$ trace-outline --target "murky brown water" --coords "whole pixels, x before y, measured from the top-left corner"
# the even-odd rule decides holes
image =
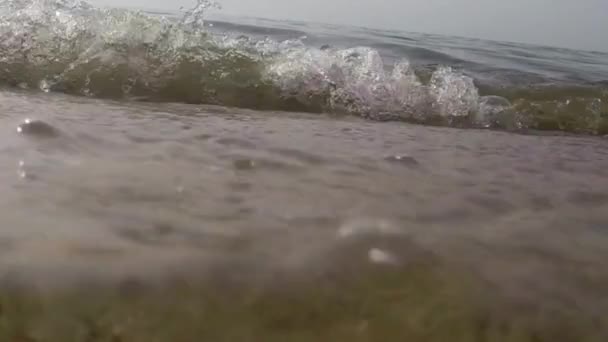
[[[605,286],[608,282],[608,140],[591,137],[517,135],[493,131],[447,129],[322,116],[256,112],[217,107],[109,102],[57,95],[4,92],[0,95],[0,247],[0,271],[4,278],[17,275],[41,275],[56,279],[86,275],[144,275],[174,273],[179,270],[197,274],[219,267],[251,277],[279,270],[302,274],[318,267],[339,267],[345,263],[406,263],[418,250],[433,253],[449,264],[467,268],[506,293],[521,298],[546,298],[606,309]],[[26,118],[45,122],[20,126]]]

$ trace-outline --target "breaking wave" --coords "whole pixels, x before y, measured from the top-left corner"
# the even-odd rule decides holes
[[[202,0],[180,18],[166,18],[124,9],[99,9],[85,2],[73,0],[0,0],[0,82],[8,86],[105,98],[123,98],[145,101],[166,101],[244,107],[256,109],[317,112],[355,115],[376,120],[392,120],[449,126],[517,129],[546,129],[595,134],[608,134],[608,89],[604,86],[561,87],[550,85],[545,87],[484,90],[477,89],[474,79],[448,66],[435,66],[430,74],[421,75],[405,58],[391,66],[385,65],[379,51],[366,47],[345,49],[308,47],[300,40],[279,41],[211,34],[206,30],[203,14],[213,3]]]

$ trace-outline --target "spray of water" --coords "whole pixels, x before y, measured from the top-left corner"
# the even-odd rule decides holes
[[[377,50],[366,47],[356,47],[348,49],[316,48],[307,46],[300,40],[279,41],[211,35],[205,28],[204,17],[207,9],[218,6],[213,2],[201,0],[178,19],[153,16],[142,12],[119,9],[99,9],[79,0],[0,0],[0,84],[96,97],[127,98],[151,101],[173,101],[268,109],[350,114],[377,120],[395,120],[469,127],[533,127],[537,123],[525,116],[514,114],[514,107],[526,113],[526,106],[495,96],[480,96],[473,79],[445,66],[437,67],[428,82],[422,82],[406,59],[388,68]],[[598,116],[606,106],[601,102],[583,124],[596,129],[602,125]]]

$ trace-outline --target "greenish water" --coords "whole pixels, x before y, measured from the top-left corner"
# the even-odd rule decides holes
[[[574,309],[564,311],[549,307],[515,306],[497,298],[485,288],[473,282],[461,273],[451,273],[433,266],[427,260],[424,264],[414,265],[398,270],[359,269],[359,274],[328,281],[327,274],[316,281],[296,282],[278,277],[270,283],[256,285],[220,282],[214,284],[177,280],[154,285],[125,281],[113,289],[85,286],[75,289],[38,292],[34,290],[3,290],[1,296],[0,337],[4,341],[125,341],[344,341],[366,341],[543,342],[596,342],[605,341],[606,316],[591,317]]]

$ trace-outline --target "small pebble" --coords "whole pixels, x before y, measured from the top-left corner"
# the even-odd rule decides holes
[[[387,252],[377,248],[371,248],[368,254],[370,262],[378,264],[396,264],[397,260],[394,256]]]
[[[17,132],[22,134],[35,136],[42,137],[55,137],[59,135],[59,131],[49,124],[42,121],[38,120],[25,119],[24,122],[17,127]]]

